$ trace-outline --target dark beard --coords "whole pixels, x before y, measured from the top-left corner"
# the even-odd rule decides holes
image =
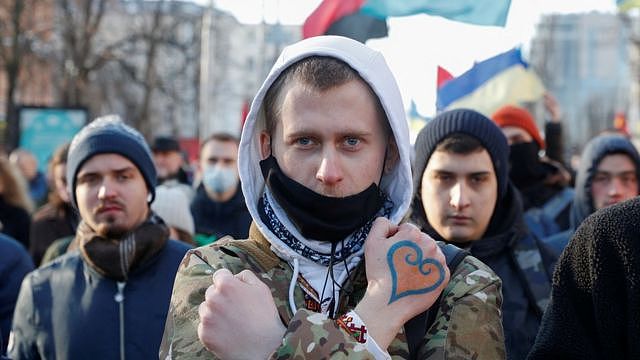
[[[105,223],[100,224],[95,230],[97,234],[103,237],[110,239],[119,239],[123,238],[125,234],[130,230],[126,229],[121,226],[115,224],[115,217],[108,217]]]

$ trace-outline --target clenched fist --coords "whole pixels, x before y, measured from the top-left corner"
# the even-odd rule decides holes
[[[286,330],[280,319],[270,290],[253,272],[246,270],[234,275],[228,269],[219,269],[213,275],[213,284],[206,290],[205,297],[198,310],[200,319],[198,330],[198,337],[208,351],[212,352],[221,359],[265,359],[279,346]]]

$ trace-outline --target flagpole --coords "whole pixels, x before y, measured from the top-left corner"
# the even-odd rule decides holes
[[[213,68],[214,58],[211,54],[212,45],[214,45],[214,40],[211,35],[211,30],[214,12],[214,0],[209,0],[209,4],[204,13],[202,22],[201,31],[200,69],[199,105],[199,123],[197,135],[199,139],[206,137],[210,131],[210,121],[211,117],[210,104],[210,94],[211,96],[210,82],[211,71]]]

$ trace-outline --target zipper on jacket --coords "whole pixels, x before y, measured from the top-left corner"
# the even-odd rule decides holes
[[[125,339],[124,316],[124,289],[126,285],[126,282],[117,282],[117,292],[115,296],[114,295],[114,299],[119,305],[119,315],[120,349],[120,359],[125,360]]]

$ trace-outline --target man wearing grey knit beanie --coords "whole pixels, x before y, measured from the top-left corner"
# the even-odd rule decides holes
[[[117,116],[107,116],[97,119],[83,128],[74,138],[70,146],[67,162],[67,177],[72,203],[79,213],[81,221],[67,254],[28,275],[24,280],[17,303],[9,348],[9,356],[13,359],[25,359],[54,357],[64,359],[105,358],[156,358],[163,331],[175,274],[180,261],[188,248],[186,244],[169,239],[169,230],[162,220],[149,209],[155,195],[156,174],[150,150],[141,134],[127,125]]]
[[[414,182],[414,198],[412,202],[411,219],[425,232],[435,239],[451,243],[465,249],[487,265],[501,278],[504,301],[502,314],[507,359],[524,359],[535,339],[542,316],[550,296],[552,267],[556,260],[547,247],[530,233],[524,222],[520,195],[508,179],[509,149],[506,139],[499,128],[485,116],[473,110],[458,109],[441,113],[428,123],[418,136],[415,145]]]

